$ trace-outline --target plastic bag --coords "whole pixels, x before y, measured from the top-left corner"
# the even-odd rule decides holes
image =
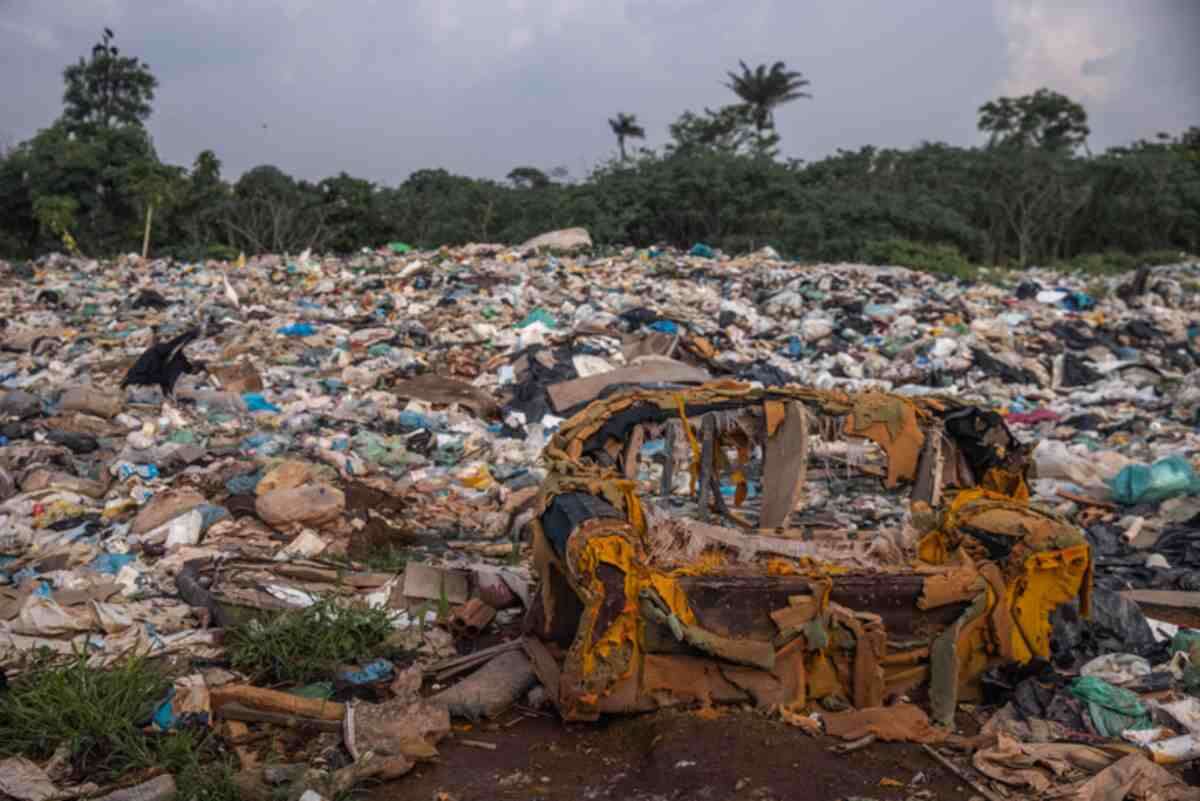
[[[1136,694],[1128,690],[1114,686],[1103,680],[1092,676],[1082,676],[1071,684],[1071,694],[1086,703],[1092,724],[1100,735],[1112,738],[1119,738],[1122,732],[1129,729],[1137,730],[1153,728],[1153,724],[1148,711]]]
[[[300,337],[310,336],[316,333],[315,327],[310,323],[294,323],[294,324],[283,326],[277,329],[277,333],[281,334],[285,336]]]
[[[1150,675],[1152,668],[1148,660],[1142,657],[1132,654],[1113,653],[1100,656],[1088,662],[1080,669],[1081,675],[1097,678],[1118,686],[1132,683],[1143,677]]]
[[[282,411],[280,407],[267,401],[265,397],[260,393],[244,393],[242,397],[248,411],[253,412],[268,411],[266,412],[278,413]]]
[[[1126,506],[1157,502],[1175,496],[1200,493],[1200,480],[1189,461],[1182,456],[1170,456],[1151,465],[1131,465],[1122,469],[1110,483],[1113,500]]]

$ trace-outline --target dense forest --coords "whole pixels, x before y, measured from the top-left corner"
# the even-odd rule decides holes
[[[967,148],[931,142],[906,150],[865,147],[808,163],[780,158],[772,110],[784,103],[811,99],[803,76],[778,62],[728,73],[731,105],[683,113],[669,128],[670,142],[662,151],[628,146],[646,135],[634,114],[621,113],[608,120],[621,154],[579,180],[533,165],[516,166],[504,181],[474,179],[438,169],[418,170],[399,186],[387,187],[343,173],[314,183],[295,179],[272,165],[257,166],[231,182],[222,177],[220,160],[211,149],[198,154],[190,169],[161,163],[144,125],[151,113],[157,81],[145,63],[120,51],[108,29],[90,53],[64,70],[63,114],[52,125],[0,155],[0,257],[24,258],[59,249],[97,256],[134,251],[192,259],[271,251],[346,252],[399,240],[423,247],[469,242],[516,242],[549,229],[584,225],[600,246],[613,244],[689,246],[700,241],[735,253],[770,245],[787,256],[805,259],[1029,265],[1067,262],[1127,265],[1154,251],[1200,252],[1200,127],[1091,154],[1086,109],[1070,99],[1045,88],[1029,96],[993,99],[977,111],[986,146]]]

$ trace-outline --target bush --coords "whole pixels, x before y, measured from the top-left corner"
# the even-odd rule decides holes
[[[383,643],[393,631],[387,611],[361,607],[344,607],[327,598],[304,609],[281,612],[264,621],[256,619],[236,626],[227,632],[224,643],[233,669],[252,674],[255,681],[306,683],[328,677],[337,665],[368,656]]]
[[[1134,270],[1142,263],[1138,258],[1127,253],[1116,251],[1107,251],[1103,253],[1081,254],[1067,261],[1052,265],[1056,270],[1102,276],[1115,275]]]
[[[208,260],[225,261],[233,261],[237,259],[239,254],[234,248],[226,245],[216,244],[212,244],[207,247],[205,256]]]
[[[861,253],[861,258],[868,263],[882,265],[896,265],[935,274],[968,280],[974,280],[978,275],[978,269],[970,264],[955,246],[944,244],[925,244],[903,239],[889,239],[867,243]]]
[[[1178,250],[1154,250],[1142,254],[1139,258],[1139,262],[1150,266],[1169,265],[1178,264],[1183,262],[1196,261],[1197,257]]]

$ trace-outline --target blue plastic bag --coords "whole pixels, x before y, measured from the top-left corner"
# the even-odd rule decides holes
[[[1066,310],[1074,312],[1081,312],[1090,310],[1095,307],[1095,300],[1085,293],[1077,291],[1069,291],[1066,297],[1061,301],[1059,305]]]
[[[310,336],[316,333],[315,327],[310,323],[296,323],[278,328],[277,333],[287,336],[298,337]]]
[[[135,476],[135,475],[146,480],[152,480],[158,478],[160,474],[157,466],[152,464],[138,465],[127,463],[122,463],[118,469],[121,480],[127,480]]]
[[[689,255],[704,258],[713,258],[715,254],[714,250],[706,244],[702,243],[695,243],[689,252]]]
[[[114,575],[118,574],[123,567],[133,562],[137,559],[135,554],[120,554],[104,553],[97,556],[89,565],[95,571],[106,574]]]
[[[249,411],[254,412],[269,411],[267,412],[277,413],[281,412],[281,408],[267,401],[261,393],[244,393],[242,397]]]
[[[676,322],[668,320],[659,320],[650,324],[649,328],[655,331],[675,335],[680,328]]]
[[[336,678],[341,682],[354,685],[363,685],[376,683],[392,676],[394,669],[392,663],[384,659],[378,659],[361,666],[358,670],[347,669],[339,670]]]

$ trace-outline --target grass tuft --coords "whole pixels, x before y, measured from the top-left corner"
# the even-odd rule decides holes
[[[76,774],[113,779],[130,769],[156,765],[153,746],[140,731],[171,682],[145,659],[134,657],[103,671],[88,666],[86,657],[81,655],[61,664],[36,664],[30,672],[14,682],[8,691],[0,695],[0,754],[23,755],[35,760],[46,760],[62,746],[67,747]]]
[[[264,620],[258,619],[238,625],[227,631],[225,641],[226,649],[232,668],[252,675],[254,681],[303,684],[328,677],[337,665],[372,655],[393,631],[387,611],[355,606],[349,607],[340,606],[327,597],[305,609],[284,611]]]
[[[232,765],[220,751],[217,739],[206,729],[165,733],[146,733],[143,729],[158,704],[164,699],[171,681],[155,664],[143,657],[132,657],[106,669],[90,668],[85,654],[60,662],[41,660],[0,695],[0,756],[24,756],[41,763],[64,748],[74,778],[105,784],[116,782],[132,771],[167,770],[176,777],[180,798],[186,801],[236,801],[240,796],[232,780]]]

